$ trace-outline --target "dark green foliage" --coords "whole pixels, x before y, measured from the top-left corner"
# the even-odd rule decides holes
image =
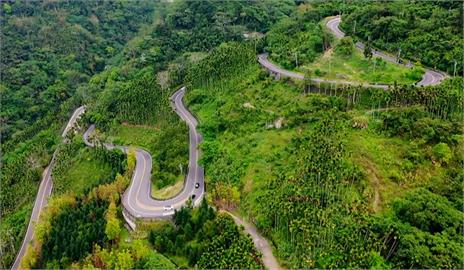
[[[313,62],[317,56],[321,54],[328,46],[328,37],[322,30],[321,26],[314,20],[308,20],[302,16],[294,18],[285,18],[275,25],[266,35],[266,51],[270,53],[270,58],[277,62],[285,68],[289,69],[293,69],[298,66]]]
[[[382,125],[378,127],[391,136],[403,136],[409,138],[419,138],[423,139],[425,143],[434,144],[441,142],[456,144],[457,142],[452,135],[460,135],[463,127],[461,122],[455,121],[444,121],[426,112],[423,107],[407,107],[405,108],[393,109],[382,112],[381,111],[379,116],[382,121]]]
[[[152,67],[147,67],[139,71],[132,67],[128,70],[124,68],[117,68],[98,75],[89,83],[89,88],[102,89],[100,98],[91,100],[91,105],[86,114],[90,121],[97,124],[100,129],[105,131],[114,126],[123,125],[146,125],[159,128],[159,131],[154,131],[150,141],[144,141],[142,146],[146,148],[152,155],[154,168],[152,178],[155,185],[160,188],[174,183],[180,174],[179,163],[185,168],[188,157],[188,131],[187,127],[174,112],[170,103],[171,94],[177,89],[163,88],[158,84]],[[128,142],[115,141],[114,144],[124,144]],[[169,86],[177,86],[169,84]]]
[[[183,168],[187,168],[189,152],[188,151],[188,141],[187,137],[189,132],[185,123],[179,122],[170,125],[166,125],[152,147],[154,149],[152,157],[158,169],[153,171],[153,184],[160,188],[173,184],[174,184],[179,174],[179,165],[183,166]]]
[[[233,268],[244,269],[254,269],[262,267],[259,253],[255,250],[251,239],[243,234],[242,230],[237,227],[231,217],[224,213],[218,214],[203,200],[201,205],[197,210],[190,207],[184,207],[175,213],[174,220],[175,227],[169,224],[161,228],[151,231],[149,237],[150,241],[159,252],[186,257],[190,266],[195,266],[202,269],[229,269]]]
[[[357,36],[366,41],[370,37],[374,46],[392,53],[396,54],[401,47],[401,57],[415,61],[419,61],[428,66],[437,68],[453,74],[456,60],[456,75],[462,75],[464,42],[462,38],[463,34],[462,26],[463,22],[463,14],[462,3],[455,1],[423,1],[419,2],[397,1],[380,2],[374,1],[363,1],[356,3],[350,3],[351,9],[342,17],[342,28],[350,35]]]
[[[101,128],[105,128],[114,123],[127,122],[133,124],[147,124],[156,125],[162,119],[172,114],[168,106],[170,90],[162,90],[160,86],[156,83],[156,78],[152,68],[148,67],[137,72],[134,70],[125,77],[119,69],[114,69],[109,73],[101,74],[97,80],[92,81],[90,87],[98,89],[103,89],[101,97],[92,104],[88,117]]]
[[[45,240],[42,247],[41,268],[66,268],[71,262],[79,260],[83,258],[92,251],[94,244],[102,246],[106,243],[105,226],[105,212],[108,207],[108,202],[94,199],[89,201],[78,199],[76,206],[64,209],[63,212],[53,219],[51,232]]]
[[[10,230],[17,232],[1,243],[2,256],[0,262],[0,268],[8,268],[20,245],[43,169],[49,163],[61,129],[73,110],[81,103],[81,98],[76,94],[92,75],[104,69],[107,59],[115,53],[137,32],[140,25],[150,22],[153,9],[150,1],[115,2],[111,1],[43,1],[39,2],[17,1],[1,2],[0,12],[2,57],[0,63],[0,91],[2,107],[0,117],[2,138],[1,149],[2,153],[1,198],[1,220],[6,221],[10,214],[16,216],[15,221],[2,222],[0,233],[3,241]],[[16,217],[18,213],[22,214],[21,218]]]
[[[392,217],[385,216],[387,215],[373,219],[372,230],[382,240],[381,254],[396,268],[445,268],[449,269],[462,267],[464,261],[461,255],[464,251],[462,243],[462,233],[463,235],[462,222],[464,216],[463,212],[459,211],[445,198],[441,196],[424,189],[418,189],[408,193],[401,199],[396,200],[393,204]]]
[[[369,88],[349,86],[337,91],[335,95],[346,97],[349,108],[366,109],[377,109],[395,107],[404,107],[416,105],[422,105],[426,112],[438,118],[455,121],[463,119],[463,111],[464,95],[462,91],[463,83],[463,78],[459,78],[448,79],[436,86],[419,87],[404,85],[396,85],[386,91],[382,89]],[[331,87],[324,86],[323,89],[315,91],[332,94]]]
[[[398,218],[404,222],[409,224],[423,231],[426,231],[432,234],[443,233],[445,232],[452,238],[458,239],[463,233],[462,223],[463,213],[455,209],[446,199],[427,190],[423,189],[418,189],[411,192],[403,199],[396,201],[393,205],[393,210]]]
[[[287,268],[367,268],[416,267],[455,266],[456,254],[461,254],[462,243],[449,241],[446,235],[431,234],[382,214],[372,215],[365,195],[368,176],[362,173],[358,164],[354,164],[344,146],[349,143],[344,137],[351,132],[350,115],[360,111],[367,114],[366,128],[375,133],[377,128],[383,133],[398,137],[395,141],[413,140],[410,152],[404,153],[404,160],[398,162],[406,169],[411,164],[433,170],[429,155],[432,146],[442,141],[448,143],[453,154],[452,161],[442,168],[447,174],[444,179],[437,175],[436,182],[428,184],[436,193],[428,199],[440,201],[436,216],[431,215],[433,222],[454,223],[443,217],[449,210],[454,217],[457,213],[447,207],[462,207],[462,173],[458,165],[459,159],[455,153],[460,139],[458,132],[462,127],[459,121],[462,107],[461,79],[448,80],[439,86],[418,88],[406,86],[397,86],[390,90],[349,87],[342,89],[327,88],[319,90],[319,94],[302,95],[303,90],[293,87],[293,82],[286,84],[277,82],[261,73],[254,63],[224,80],[209,80],[207,84],[201,84],[188,93],[189,106],[200,116],[202,134],[204,138],[202,158],[213,192],[218,193],[219,187],[229,185],[238,190],[238,206],[250,216],[261,232],[270,238]],[[409,216],[426,216],[427,211],[408,203]],[[286,124],[279,129],[269,128],[268,124],[281,116]],[[234,193],[229,192],[224,197],[229,200]],[[283,134],[288,134],[288,141],[280,138]],[[220,196],[215,196],[215,202],[221,203]],[[176,238],[170,246],[175,251]],[[197,246],[192,245],[191,252],[195,253]],[[243,108],[248,101],[253,107]],[[388,129],[382,129],[384,119]],[[450,199],[446,203],[437,197]],[[453,229],[455,225],[442,225]],[[410,264],[418,260],[424,263]],[[260,145],[264,139],[266,146]]]
[[[172,8],[172,12],[161,12],[159,20],[151,32],[136,44],[136,52],[128,51],[126,57],[132,59],[136,56],[146,56],[135,60],[140,68],[150,64],[157,71],[167,68],[168,63],[183,53],[188,52],[208,51],[226,41],[239,41],[243,39],[243,34],[248,31],[266,31],[272,23],[292,12],[293,2],[288,0],[250,1],[223,1],[207,0],[205,1],[177,1]]]
[[[57,119],[51,115],[58,113],[61,104],[72,96],[79,85],[86,82],[93,73],[103,70],[105,63],[104,57],[110,57],[107,52],[109,47],[119,48],[129,39],[142,23],[149,22],[152,9],[147,1],[142,1],[119,3],[107,1],[99,2],[95,1],[85,2],[50,2],[36,3],[17,1],[11,4],[12,13],[8,14],[2,14],[2,49],[9,52],[1,57],[2,96],[4,105],[2,110],[3,136],[5,142],[14,137],[20,132],[26,129],[41,130],[44,126],[33,126],[32,123],[51,116],[51,120]]]
[[[336,44],[334,49],[335,53],[336,53],[343,56],[350,56],[353,52],[355,48],[354,47],[354,43],[351,37],[347,36],[348,37],[344,37]]]
[[[365,44],[365,46],[363,52],[363,54],[366,58],[371,59],[373,56],[372,48],[370,40]]]
[[[205,84],[211,81],[225,79],[242,72],[241,68],[255,62],[256,60],[256,56],[251,43],[225,43],[212,51],[208,56],[190,69],[185,80],[192,86],[198,86],[202,84]]]

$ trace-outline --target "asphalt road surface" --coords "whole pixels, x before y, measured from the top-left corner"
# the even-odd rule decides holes
[[[51,177],[52,169],[54,165],[56,156],[56,150],[53,154],[52,159],[48,166],[44,170],[41,181],[31,215],[25,236],[12,268],[13,270],[19,269],[20,262],[25,253],[27,247],[31,240],[33,239],[35,227],[35,224],[38,220],[43,208],[47,205],[48,199],[52,191],[53,182]],[[75,124],[77,120],[85,111],[85,106],[81,106],[74,111],[65,128],[62,134],[63,139],[69,131]]]
[[[157,200],[151,197],[151,181],[152,159],[150,154],[146,150],[134,148],[136,155],[136,165],[129,188],[125,191],[122,202],[125,210],[128,214],[134,218],[150,219],[169,218],[173,215],[175,209],[180,209],[191,198],[194,205],[198,205],[201,201],[204,195],[204,169],[198,164],[199,154],[198,146],[201,141],[201,135],[196,131],[197,121],[195,118],[185,107],[182,100],[185,93],[185,87],[183,87],[175,92],[170,99],[174,109],[179,116],[186,122],[189,127],[189,166],[183,189],[179,194],[172,198],[165,200]],[[84,134],[84,141],[87,146],[93,147],[94,143],[89,141],[89,137],[95,128],[92,124]],[[116,146],[109,144],[103,144],[107,149],[119,148],[125,152],[129,151],[127,146]],[[133,221],[128,221],[129,225],[134,226]],[[200,186],[194,187],[198,184]]]
[[[423,86],[434,85],[438,84],[447,77],[444,73],[439,72],[429,69],[425,69],[425,72],[423,76],[421,81],[420,81],[415,85],[419,86]],[[328,20],[326,24],[327,28],[338,38],[341,38],[345,36],[344,31],[343,33],[339,27],[341,20],[341,16],[337,16]],[[372,50],[373,56],[381,58],[389,62],[397,64],[397,58],[390,55],[380,51]],[[360,42],[356,42],[356,47],[361,50],[364,50],[364,44]],[[410,66],[410,64],[406,64],[405,66]]]

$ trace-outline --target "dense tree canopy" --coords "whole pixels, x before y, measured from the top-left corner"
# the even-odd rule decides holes
[[[184,207],[175,213],[174,220],[175,227],[169,224],[150,232],[150,240],[156,249],[160,252],[173,255],[184,256],[188,259],[188,266],[192,267],[194,266],[203,269],[257,269],[262,267],[260,255],[255,249],[251,240],[234,222],[232,218],[226,213],[217,213],[203,200],[201,206],[197,209],[192,209],[191,206]]]

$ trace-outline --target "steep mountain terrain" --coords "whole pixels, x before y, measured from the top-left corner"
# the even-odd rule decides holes
[[[283,268],[462,268],[464,248],[462,241],[463,201],[463,83],[461,66],[462,6],[452,2],[316,1],[137,1],[2,1],[1,113],[2,151],[0,249],[2,269],[11,266],[21,244],[43,171],[56,149],[55,161],[50,169],[54,187],[34,231],[34,238],[20,258],[20,268],[164,268],[260,269],[279,265]],[[148,179],[135,193],[166,200],[182,192],[188,172],[196,158],[188,155],[199,141],[200,164],[205,173],[205,198],[194,207],[190,201],[178,205],[162,205],[166,220],[153,220],[142,215],[132,217],[123,202],[134,179]],[[85,113],[65,138],[60,138],[61,129],[74,109],[85,104]],[[427,87],[416,84],[432,68],[439,69],[443,78]],[[335,18],[341,19],[341,29],[346,35],[341,39],[327,24]],[[93,123],[96,127],[90,138],[95,147],[87,147],[81,135]],[[171,98],[185,88],[185,112]],[[189,128],[182,119],[198,119],[197,129]],[[124,152],[107,145],[125,145]],[[379,51],[392,58],[390,62],[379,56]],[[274,69],[262,63],[264,55]],[[136,197],[130,201],[143,205]],[[193,117],[184,117],[187,110]]]

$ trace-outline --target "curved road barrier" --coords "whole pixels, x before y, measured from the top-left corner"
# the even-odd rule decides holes
[[[268,54],[265,53],[258,55],[258,61],[261,65],[272,73],[278,74],[280,76],[293,78],[301,80],[305,79],[304,75],[300,73],[289,71],[279,67],[268,60]],[[436,85],[446,78],[446,74],[429,69],[426,68],[422,80],[416,83],[417,86],[423,86]],[[369,84],[355,83],[347,81],[339,81],[327,80],[316,78],[311,78],[311,81],[317,83],[326,83],[333,84],[359,86],[384,89],[388,89],[391,85],[379,84]],[[339,27],[341,20],[340,15],[327,20],[326,26],[337,38],[341,38],[345,36]],[[403,64],[398,63],[396,58],[377,50],[372,50],[373,56],[379,57],[389,62],[401,65]],[[360,50],[364,50],[364,43],[358,42],[354,45]],[[408,64],[403,66],[409,67],[412,65]]]
[[[27,246],[33,238],[34,234],[35,224],[39,218],[43,208],[47,205],[48,199],[52,191],[53,182],[51,175],[53,167],[55,163],[57,151],[55,151],[49,164],[44,170],[41,182],[38,191],[31,215],[25,236],[23,240],[22,244],[13,264],[12,269],[19,269],[20,262],[25,253]],[[61,137],[65,138],[67,134],[75,124],[76,122],[85,111],[85,106],[81,106],[74,111],[72,115],[64,129]]]
[[[136,157],[136,165],[130,185],[123,195],[122,202],[125,211],[124,215],[130,226],[135,230],[135,224],[134,219],[155,219],[170,218],[176,209],[180,209],[190,199],[195,207],[199,204],[204,196],[204,169],[198,164],[199,156],[198,146],[201,141],[201,136],[196,129],[198,122],[193,116],[185,107],[182,100],[185,93],[185,87],[183,87],[175,92],[170,99],[177,114],[186,122],[189,127],[189,167],[183,190],[176,196],[166,200],[156,200],[151,195],[151,181],[152,159],[150,154],[146,151],[142,149],[135,149]],[[94,143],[89,141],[89,136],[96,127],[92,124],[83,136],[85,144],[90,147],[95,147]],[[102,144],[108,149],[118,148],[128,153],[128,146],[117,146],[110,144]]]

